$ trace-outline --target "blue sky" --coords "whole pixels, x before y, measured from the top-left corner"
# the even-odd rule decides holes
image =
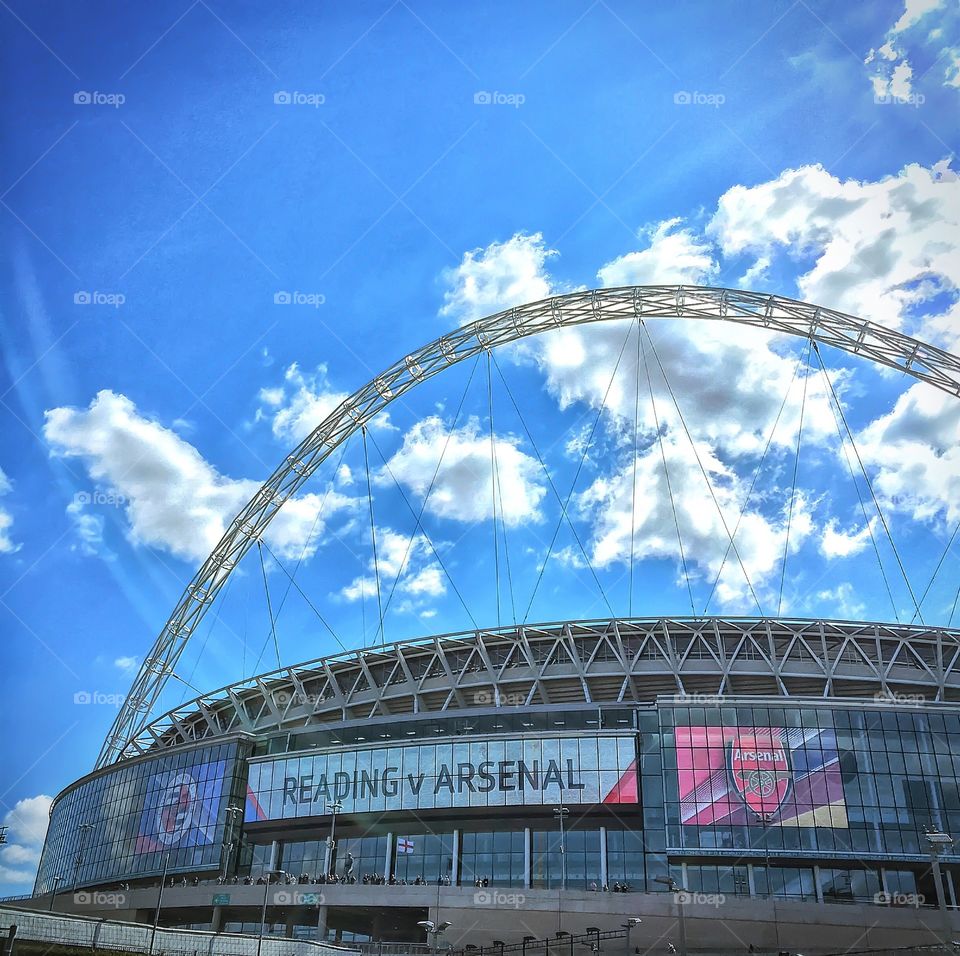
[[[778,292],[877,320],[957,352],[960,189],[956,174],[960,23],[955,5],[928,0],[861,5],[791,2],[641,6],[615,2],[459,5],[419,2],[266,5],[183,0],[146,6],[10,2],[0,9],[6,79],[0,220],[2,241],[0,567],[6,657],[0,715],[5,723],[0,813],[11,826],[11,843],[0,855],[0,891],[28,889],[50,796],[91,767],[125,690],[188,579],[232,516],[292,446],[344,397],[404,353],[467,320],[557,292],[602,285],[689,282]],[[800,344],[715,328],[661,323],[640,343],[649,365],[662,361],[678,398],[636,362],[636,333],[616,327],[567,332],[502,353],[492,367],[499,498],[491,490],[487,364],[455,369],[414,393],[371,432],[367,444],[385,595],[400,571],[384,630],[388,640],[470,626],[497,623],[496,564],[500,571],[500,620],[522,619],[556,526],[561,526],[528,620],[627,613],[630,551],[635,552],[633,612],[682,614],[706,604],[717,613],[754,613],[747,578],[766,612],[910,620],[914,608],[875,510],[862,509],[839,443],[825,377]],[[917,598],[945,557],[922,608],[927,623],[948,623],[956,588],[956,552],[945,550],[960,517],[957,401],[835,353],[824,357]],[[379,639],[363,446],[356,440],[287,507],[266,540],[349,649]],[[178,675],[203,690],[277,664],[255,551],[183,658]],[[284,663],[341,650],[329,635],[268,553],[265,563]],[[761,476],[738,535],[747,575],[722,560],[727,541],[703,483],[701,463],[733,524],[755,473]],[[572,533],[539,466],[534,443],[564,497],[574,478]],[[442,453],[445,458],[418,537],[401,492],[418,508]],[[182,682],[169,682],[164,707],[194,695]],[[804,417],[795,495],[793,468],[802,405]],[[664,459],[680,517],[675,523],[664,481]],[[893,599],[883,584],[871,538],[877,542]],[[677,407],[689,423],[698,453],[685,440]]]

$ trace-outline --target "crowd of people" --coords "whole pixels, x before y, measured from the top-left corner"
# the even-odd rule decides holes
[[[353,866],[345,867],[343,873],[315,874],[303,873],[299,875],[285,874],[280,879],[270,878],[270,884],[301,885],[353,885],[428,886],[452,886],[450,875],[439,875],[434,883],[428,882],[422,874],[413,879],[397,878],[395,874],[386,877],[378,873],[365,873],[358,879],[352,872]],[[214,881],[216,885],[266,885],[268,881],[266,873],[255,877],[250,875],[226,877],[222,874]],[[591,882],[588,888],[591,892],[635,893],[631,883],[618,881],[610,885]],[[190,880],[186,877],[169,877],[168,888],[205,885],[212,882],[195,876]],[[477,888],[490,887],[490,878],[477,876],[472,884]],[[131,889],[130,883],[120,883],[119,888],[126,891]]]

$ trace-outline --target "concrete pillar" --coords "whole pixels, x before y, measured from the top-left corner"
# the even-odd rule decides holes
[[[607,847],[607,832],[606,827],[600,827],[599,835],[600,841],[600,890],[604,885],[609,885],[608,874]],[[588,878],[588,885],[591,880]]]
[[[269,859],[269,868],[272,870],[276,870],[280,868],[281,850],[281,846],[280,842],[275,840],[271,843],[271,847]]]
[[[524,887],[528,889],[531,887],[532,864],[531,841],[531,831],[529,827],[524,827]]]
[[[747,865],[748,875],[748,888],[749,896],[752,898],[756,897],[756,889],[753,863]]]
[[[328,907],[322,904],[318,906],[317,921],[318,938],[323,941],[326,937],[328,926]]]
[[[393,855],[395,848],[395,837],[393,832],[387,832],[386,849],[383,872],[384,880],[389,880],[391,873],[391,868]]]
[[[815,864],[813,868],[816,896],[818,903],[824,903],[823,890],[820,875],[820,866]]]
[[[454,829],[453,834],[453,847],[452,868],[450,873],[451,885],[456,886],[459,882],[461,847],[461,829]]]
[[[291,912],[286,916],[285,923],[285,927],[284,932],[287,937],[291,937],[293,936],[295,921],[295,914]]]
[[[224,917],[223,908],[220,906],[215,906],[212,911],[211,924],[211,931],[215,933],[221,932],[223,927]]]

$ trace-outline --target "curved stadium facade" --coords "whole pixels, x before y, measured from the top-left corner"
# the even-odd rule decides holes
[[[450,919],[449,941],[458,946],[620,925],[624,916],[640,915],[651,946],[675,939],[678,915],[690,940],[778,946],[792,933],[806,951],[842,943],[931,943],[943,926],[925,829],[960,834],[960,630],[814,620],[704,618],[575,622],[508,628],[405,641],[284,668],[206,695],[146,726],[133,753],[71,785],[54,802],[35,895],[59,892],[61,908],[152,918],[159,875],[167,871],[176,884],[164,897],[164,924],[256,932],[264,899],[272,931],[315,940],[415,940],[421,918]],[[960,900],[960,859],[949,846],[941,858],[946,904]],[[256,878],[278,869],[297,884],[263,888]]]

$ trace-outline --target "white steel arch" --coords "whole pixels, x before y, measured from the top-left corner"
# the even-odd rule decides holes
[[[401,395],[445,369],[483,351],[556,328],[606,321],[672,318],[723,321],[794,335],[835,347],[905,373],[960,398],[960,357],[866,320],[815,305],[778,296],[730,289],[692,286],[635,286],[575,292],[508,309],[464,326],[408,354],[347,398],[308,436],[281,463],[232,522],[185,589],[136,676],[102,748],[96,765],[97,769],[126,755],[128,744],[140,733],[190,638],[239,561],[261,535],[284,503],[296,493],[333,450]]]

